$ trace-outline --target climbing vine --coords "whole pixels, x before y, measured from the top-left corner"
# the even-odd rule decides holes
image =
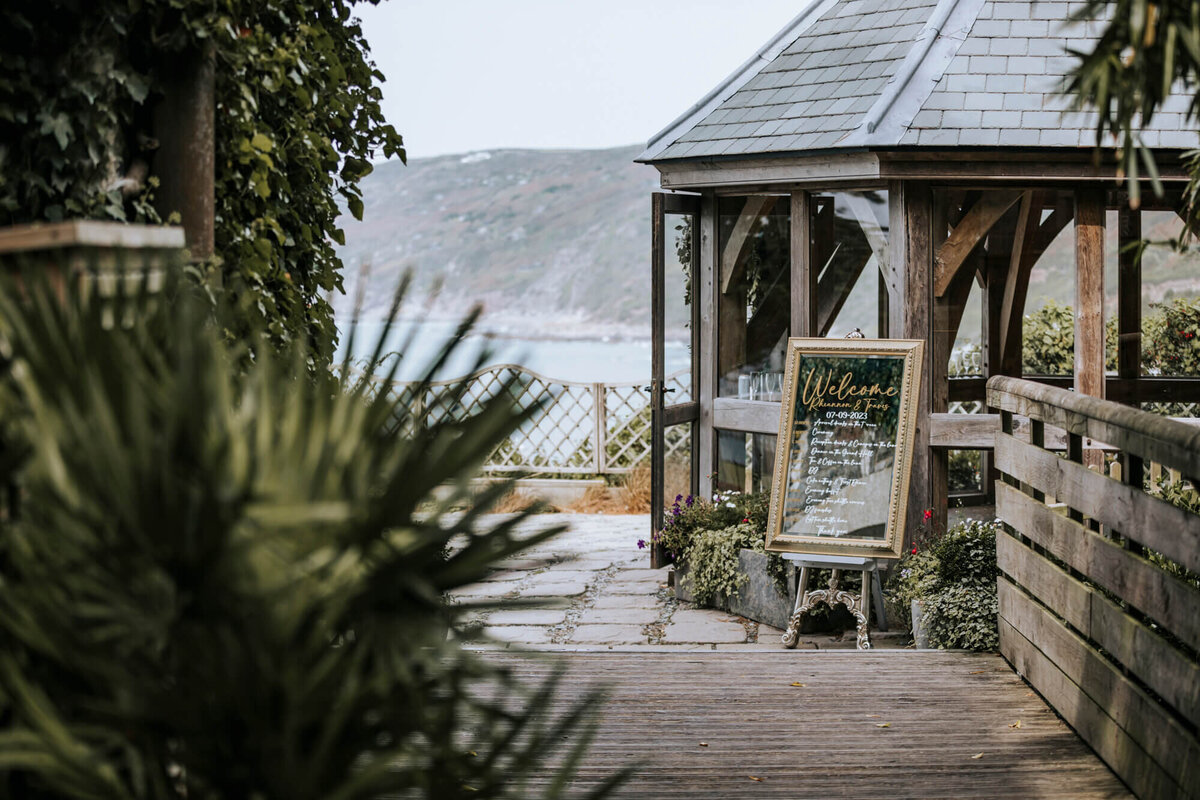
[[[154,111],[180,61],[210,47],[216,57],[216,163],[215,258],[198,273],[243,307],[247,330],[263,325],[277,342],[306,338],[318,360],[329,359],[336,338],[326,294],[342,290],[341,264],[333,245],[344,240],[337,221],[342,204],[357,219],[363,211],[359,181],[370,172],[373,157],[405,156],[401,136],[384,119],[380,107],[382,74],[375,68],[349,0],[17,0],[0,5],[0,203],[0,224],[80,218],[159,222],[151,203],[155,181]]]

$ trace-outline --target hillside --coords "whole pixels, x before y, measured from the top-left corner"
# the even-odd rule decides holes
[[[649,194],[657,186],[657,173],[652,168],[632,163],[640,147],[567,151],[504,150],[413,160],[407,167],[395,161],[382,164],[363,181],[364,221],[346,223],[346,245],[341,252],[346,268],[347,297],[352,298],[360,264],[370,265],[367,311],[381,313],[398,278],[411,269],[424,290],[441,281],[445,282],[435,310],[456,315],[476,301],[485,305],[490,327],[560,333],[608,333],[624,330],[646,336],[649,323]]]
[[[649,195],[657,186],[657,171],[634,162],[639,146],[600,150],[504,150],[413,160],[407,167],[395,161],[382,164],[363,181],[365,222],[346,221],[346,245],[341,251],[346,267],[347,297],[337,298],[342,309],[351,304],[360,265],[370,265],[370,283],[366,293],[368,314],[381,315],[401,274],[410,269],[418,279],[419,296],[440,281],[444,284],[433,312],[456,317],[477,301],[486,308],[485,328],[524,336],[593,337],[624,335],[645,338],[649,332]],[[1200,259],[1159,246],[1148,250],[1143,267],[1145,304],[1176,295],[1195,295],[1200,287]],[[1071,305],[1074,292],[1072,228],[1066,227],[1031,274],[1028,309],[1039,308],[1049,299]],[[1148,237],[1161,241],[1178,234],[1179,219],[1167,212],[1147,212],[1143,226]],[[1109,212],[1106,287],[1110,314],[1115,312],[1116,274],[1116,214]],[[969,307],[962,329],[963,338],[978,338],[979,311]]]

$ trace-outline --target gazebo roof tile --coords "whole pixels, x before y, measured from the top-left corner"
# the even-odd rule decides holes
[[[1089,147],[1094,143],[1095,113],[1071,112],[1060,90],[1075,61],[1065,48],[1084,49],[1101,34],[1101,20],[1067,21],[1082,4],[1036,0],[810,0],[808,7],[752,59],[701,102],[653,139],[639,160],[647,161],[743,154],[779,154],[805,151],[913,146]],[[1171,95],[1142,136],[1146,145],[1163,148],[1196,147],[1200,138],[1187,125],[1188,95]]]

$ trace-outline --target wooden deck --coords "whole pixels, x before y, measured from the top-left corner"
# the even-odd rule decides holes
[[[644,798],[1074,798],[1131,798],[1124,786],[998,655],[926,652],[589,653],[496,656],[531,681],[549,674],[552,657],[566,660],[569,677],[558,700],[564,703],[596,682],[610,686],[612,693],[597,737],[575,783],[581,793],[619,766],[642,759],[646,762],[617,796]]]

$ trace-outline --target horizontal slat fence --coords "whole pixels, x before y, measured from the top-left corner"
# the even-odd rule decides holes
[[[467,418],[477,412],[481,404],[506,391],[515,405],[525,410],[540,402],[542,410],[509,437],[490,457],[484,467],[485,474],[521,473],[555,475],[592,474],[624,474],[649,460],[651,424],[648,387],[644,383],[609,383],[568,381],[544,376],[518,364],[491,365],[471,374],[428,384],[422,389],[419,384],[398,382],[386,388],[397,400],[415,411],[414,417],[435,420]],[[673,392],[671,403],[686,403],[691,401],[690,372],[685,370],[666,376],[665,386]],[[668,428],[666,454],[687,453],[690,425]]]
[[[1175,471],[1194,486],[1200,473],[1200,429],[1122,405],[1014,378],[994,377],[987,383],[987,403],[1001,414],[1001,432],[996,435],[995,460],[1003,481],[996,486],[997,513],[1007,530],[997,538],[1000,651],[1140,798],[1200,798],[1200,591],[1195,582],[1200,569],[1200,517],[1146,491],[1145,478],[1152,462]],[[1016,416],[1029,419],[1029,442],[1012,435]],[[1065,436],[1065,458],[1046,448],[1047,441]],[[1105,475],[1104,459],[1115,459],[1121,481]]]

